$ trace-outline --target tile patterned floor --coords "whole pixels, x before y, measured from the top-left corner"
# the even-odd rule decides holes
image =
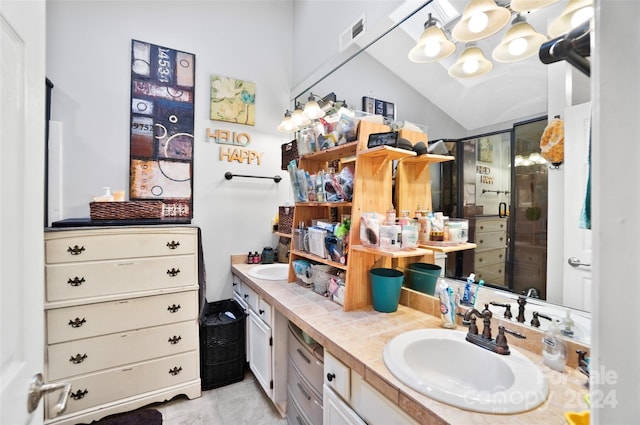
[[[222,387],[202,392],[202,397],[190,400],[184,396],[180,396],[168,402],[152,406],[163,414],[163,425],[287,425],[287,420],[281,418],[278,412],[259,386],[252,373],[247,372],[242,381]]]

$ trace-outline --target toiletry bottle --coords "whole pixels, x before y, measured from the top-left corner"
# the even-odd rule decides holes
[[[556,320],[549,325],[542,339],[542,351],[543,363],[552,369],[560,372],[564,372],[566,363],[567,350],[566,343],[560,333]]]
[[[450,298],[451,292],[449,287],[445,280],[441,278],[439,285],[439,298],[440,304],[441,322],[441,326],[445,328],[452,329],[456,328],[455,313],[452,308],[452,303]]]
[[[560,331],[563,336],[573,337],[574,333],[573,329],[574,323],[574,322],[571,318],[571,312],[568,308],[566,311],[566,315],[565,316],[560,323]]]
[[[253,262],[253,256],[251,252],[249,250],[247,258],[247,264],[252,264]]]
[[[475,283],[475,275],[474,273],[470,273],[465,284],[462,298],[461,303],[467,305],[472,305],[472,297],[471,284]]]
[[[396,213],[393,204],[392,204],[389,209],[386,213],[385,224],[391,226],[391,225],[395,225],[396,219]]]

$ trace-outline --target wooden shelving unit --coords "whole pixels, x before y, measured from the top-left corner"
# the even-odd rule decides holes
[[[397,211],[405,210],[414,211],[419,204],[426,208],[431,208],[431,181],[429,171],[430,164],[453,160],[452,156],[432,155],[427,154],[418,156],[412,151],[384,146],[367,149],[369,134],[391,131],[388,126],[361,121],[359,125],[358,141],[301,157],[298,166],[312,174],[327,168],[329,162],[339,159],[343,162],[355,160],[353,200],[349,203],[296,203],[293,222],[297,224],[303,221],[308,227],[314,219],[327,219],[331,208],[337,208],[341,214],[350,214],[352,222],[346,266],[300,250],[294,245],[291,250],[290,262],[301,257],[317,263],[327,264],[346,271],[344,310],[349,311],[372,305],[369,270],[375,267],[403,267],[412,262],[434,262],[434,251],[449,252],[453,247],[421,247],[411,250],[387,251],[361,245],[359,232],[361,215],[366,212],[384,212],[393,204]],[[415,143],[419,141],[427,142],[426,134],[402,130],[399,135]],[[393,168],[396,161],[396,199],[393,199],[392,186]],[[293,282],[296,278],[294,270],[290,266],[289,281]],[[470,249],[472,244],[465,244],[462,249]]]

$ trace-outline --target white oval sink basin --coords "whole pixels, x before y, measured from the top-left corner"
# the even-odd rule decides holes
[[[460,408],[477,412],[507,414],[523,412],[535,408],[544,402],[548,395],[548,384],[543,374],[527,357],[510,347],[511,355],[500,355],[475,345],[465,340],[466,332],[440,329],[421,329],[400,334],[386,344],[383,354],[384,364],[396,378],[409,387],[431,398]]]
[[[288,280],[289,264],[276,263],[274,264],[265,264],[256,266],[251,268],[247,273],[250,277],[259,279],[268,280],[280,281],[281,280]]]

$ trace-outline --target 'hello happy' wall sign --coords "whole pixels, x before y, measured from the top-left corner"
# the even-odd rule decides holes
[[[232,132],[227,130],[217,129],[207,129],[207,141],[216,143],[222,145],[219,149],[219,160],[222,161],[245,163],[249,165],[255,163],[260,166],[264,153],[245,148],[251,143],[251,137],[248,133],[242,132]]]

